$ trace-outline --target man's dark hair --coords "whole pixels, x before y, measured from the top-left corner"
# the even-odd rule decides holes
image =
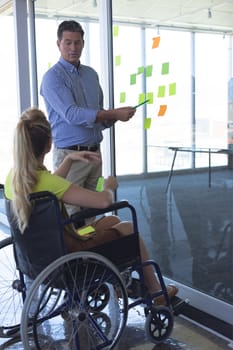
[[[58,26],[57,35],[58,40],[61,40],[64,31],[75,32],[79,32],[81,35],[83,40],[84,36],[84,31],[81,25],[77,22],[73,20],[69,20],[71,21],[64,21]]]

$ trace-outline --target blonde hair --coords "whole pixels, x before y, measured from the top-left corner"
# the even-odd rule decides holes
[[[28,198],[28,196],[34,189],[37,182],[37,174],[38,170],[44,168],[41,165],[40,157],[46,153],[46,148],[51,140],[51,127],[43,112],[36,108],[31,108],[23,112],[16,128],[14,138],[13,159],[14,161],[12,177],[12,193],[13,191],[12,207],[17,224],[22,234],[28,225],[29,219],[31,212],[31,204]]]

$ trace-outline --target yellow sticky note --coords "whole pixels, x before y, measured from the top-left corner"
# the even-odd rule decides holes
[[[113,28],[113,36],[116,37],[119,35],[119,26],[117,25],[116,24]]]
[[[165,95],[165,86],[159,86],[158,89],[158,97],[164,97]]]
[[[148,92],[146,95],[146,99],[150,100],[148,102],[148,104],[153,104],[153,99],[154,95],[153,92]]]
[[[169,96],[175,95],[176,93],[176,83],[173,83],[169,84]]]
[[[115,66],[120,66],[121,62],[121,56],[119,55],[117,56],[115,56]]]
[[[99,177],[97,182],[96,189],[97,192],[102,192],[103,190],[104,181],[104,177]]]
[[[144,121],[144,129],[149,129],[151,125],[151,118],[146,118]]]
[[[91,233],[95,232],[95,231],[94,227],[90,225],[91,226],[88,226],[81,228],[77,230],[78,234],[82,236],[87,235]]]
[[[146,100],[146,94],[144,93],[140,93],[139,95],[138,104],[140,104]]]
[[[126,100],[126,93],[125,92],[121,92],[120,95],[120,103],[124,103]]]

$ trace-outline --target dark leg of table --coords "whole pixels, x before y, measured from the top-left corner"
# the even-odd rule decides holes
[[[176,148],[174,151],[174,154],[172,163],[169,175],[167,184],[166,188],[165,193],[167,193],[168,189],[169,186],[172,178],[173,173],[173,169],[177,153],[178,150]]]

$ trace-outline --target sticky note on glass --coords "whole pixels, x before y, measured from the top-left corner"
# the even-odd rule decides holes
[[[140,93],[139,95],[138,104],[142,105],[140,104],[143,103],[146,99],[146,94],[144,93]]]
[[[164,97],[165,95],[165,86],[159,86],[158,89],[158,97]]]
[[[115,56],[115,66],[120,66],[121,62],[121,56],[119,55],[117,56]]]
[[[124,103],[126,100],[126,93],[125,92],[121,92],[120,95],[120,103]]]
[[[97,192],[102,192],[103,191],[104,179],[103,177],[99,177],[97,182],[96,189]]]
[[[144,121],[144,129],[149,129],[151,125],[151,118],[146,118]]]
[[[119,25],[118,27],[117,25],[113,27],[113,36],[116,37],[119,35]]]
[[[173,84],[169,84],[169,96],[175,95],[176,93],[176,83],[171,83]]]
[[[160,108],[158,114],[159,117],[164,116],[167,109],[167,105],[160,105]]]
[[[146,97],[148,101],[149,99],[148,104],[153,104],[153,99],[154,95],[153,92],[150,92],[146,94]]]
[[[169,63],[167,62],[165,63],[163,63],[162,66],[162,73],[161,71],[162,75],[169,74]]]
[[[144,67],[142,66],[140,67],[138,67],[138,74],[143,74],[144,72]]]
[[[152,76],[152,73],[153,67],[154,66],[150,65],[146,67],[146,77],[148,77]]]
[[[158,37],[155,37],[151,40],[153,40],[152,48],[155,49],[153,48],[158,48],[160,41],[160,36],[156,36]]]
[[[132,85],[136,84],[136,74],[131,74],[130,77],[130,85]]]
[[[91,226],[88,226],[81,228],[77,230],[77,233],[82,236],[88,235],[94,232],[95,232],[95,231],[94,227],[90,225]]]

